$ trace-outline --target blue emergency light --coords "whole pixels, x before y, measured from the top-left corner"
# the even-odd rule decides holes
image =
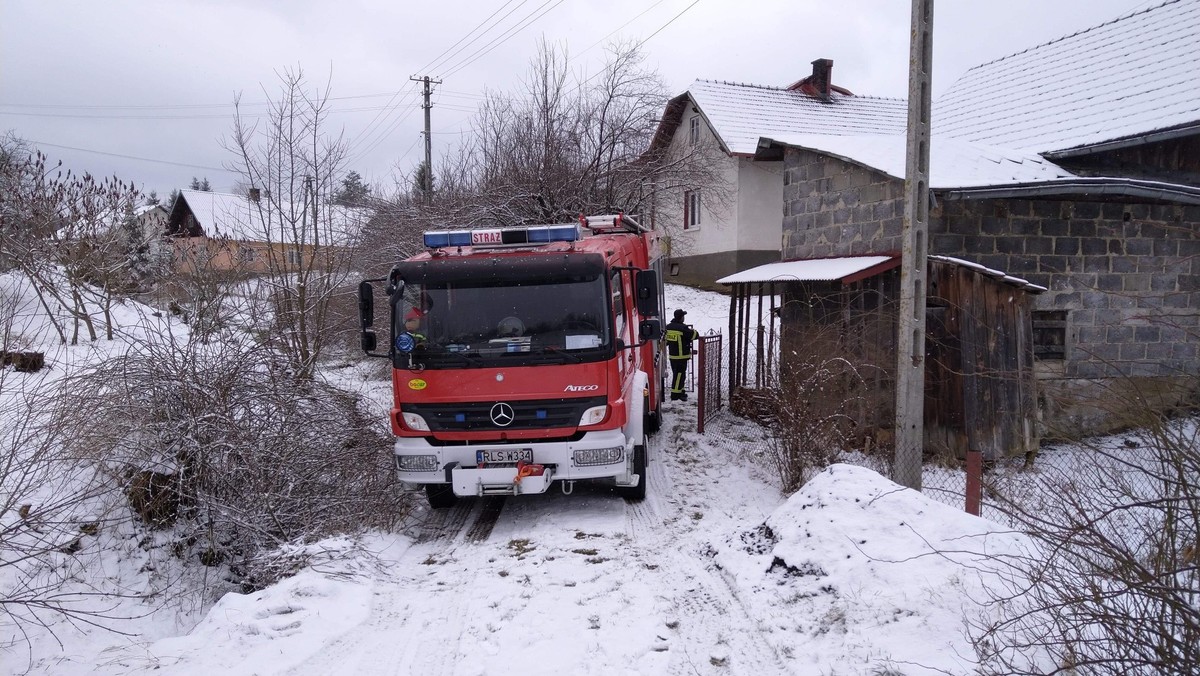
[[[580,228],[577,224],[533,226],[521,228],[505,228],[451,231],[428,231],[423,234],[424,245],[429,248],[436,248],[460,246],[500,246],[538,244],[557,242],[572,242],[580,239]]]

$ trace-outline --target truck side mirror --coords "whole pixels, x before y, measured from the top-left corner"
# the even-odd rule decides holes
[[[363,351],[367,353],[370,353],[375,351],[377,347],[377,337],[375,331],[368,329],[362,331],[360,338],[360,345]]]
[[[663,334],[660,320],[655,318],[641,320],[639,327],[639,338],[641,342],[661,340]]]
[[[657,270],[647,269],[637,271],[635,281],[636,304],[639,314],[643,316],[656,316],[660,313],[659,302],[659,286]]]
[[[360,327],[364,332],[373,325],[374,306],[373,297],[373,286],[367,281],[363,281],[359,283],[358,292],[358,300],[360,316]]]

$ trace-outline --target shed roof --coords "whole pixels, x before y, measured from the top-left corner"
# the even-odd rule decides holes
[[[860,135],[901,133],[905,128],[907,112],[904,99],[848,95],[833,90],[829,103],[800,91],[758,85],[698,80],[688,88],[687,93],[699,108],[725,149],[732,154],[753,155],[757,150],[759,138],[799,134]]]
[[[934,133],[1032,152],[1051,152],[1106,143],[1115,140],[1200,124],[1200,3],[1193,0],[1171,0],[1051,42],[969,69],[934,105]]]
[[[789,281],[831,281],[844,280],[858,274],[879,266],[893,267],[899,263],[899,257],[892,255],[873,255],[785,261],[766,264],[730,275],[717,280],[717,283],[726,284]]]
[[[718,279],[716,283],[727,284],[808,281],[840,281],[848,283],[876,275],[899,266],[901,262],[900,256],[896,254],[886,254],[784,261],[762,265]],[[962,259],[930,254],[929,260],[967,267],[988,277],[1032,293],[1042,293],[1048,289],[1020,278]]]

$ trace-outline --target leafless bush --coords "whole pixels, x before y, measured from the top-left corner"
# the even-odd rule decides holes
[[[861,407],[861,367],[842,357],[819,357],[789,365],[786,376],[781,379],[781,385],[768,390],[768,410],[774,410],[768,426],[774,433],[770,444],[772,462],[778,472],[783,490],[790,493],[803,485],[812,475],[836,461],[839,454],[854,447],[857,431],[855,412]]]
[[[1026,555],[1008,562],[1010,585],[993,593],[996,620],[974,628],[974,642],[987,673],[1200,674],[1200,570],[1197,559],[1200,513],[1200,426],[1196,418],[1178,418],[1146,406],[1143,401],[1127,401],[1120,414],[1135,431],[1118,441],[1091,440],[1078,443],[1085,450],[1069,468],[1033,467],[1041,475],[1038,501],[1016,500],[1009,494],[994,491],[989,497],[1032,537],[1035,546]]]
[[[291,359],[246,340],[225,339],[207,344],[172,340],[169,336],[152,338],[126,354],[75,378],[66,389],[74,406],[61,423],[79,431],[72,444],[81,452],[91,451],[131,496],[140,493],[152,503],[155,496],[166,494],[165,507],[148,512],[159,525],[172,524],[185,550],[207,565],[225,564],[245,585],[260,586],[274,581],[254,567],[260,554],[280,546],[374,526],[388,527],[404,517],[408,507],[394,482],[387,436],[359,412],[353,397],[318,380],[296,375]]]

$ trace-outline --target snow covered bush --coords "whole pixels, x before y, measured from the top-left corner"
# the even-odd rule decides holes
[[[73,446],[100,459],[115,482],[121,483],[132,503],[153,525],[174,527],[181,551],[207,565],[226,565],[239,582],[255,588],[274,581],[257,568],[258,556],[283,545],[301,543],[333,534],[357,532],[367,527],[389,527],[407,514],[407,504],[394,481],[388,434],[359,412],[354,396],[316,380],[296,376],[286,357],[248,341],[225,339],[207,343],[177,341],[161,336],[131,349],[129,353],[77,376],[69,388],[74,413],[62,422],[77,430]],[[146,510],[156,495],[168,495],[167,508]]]

